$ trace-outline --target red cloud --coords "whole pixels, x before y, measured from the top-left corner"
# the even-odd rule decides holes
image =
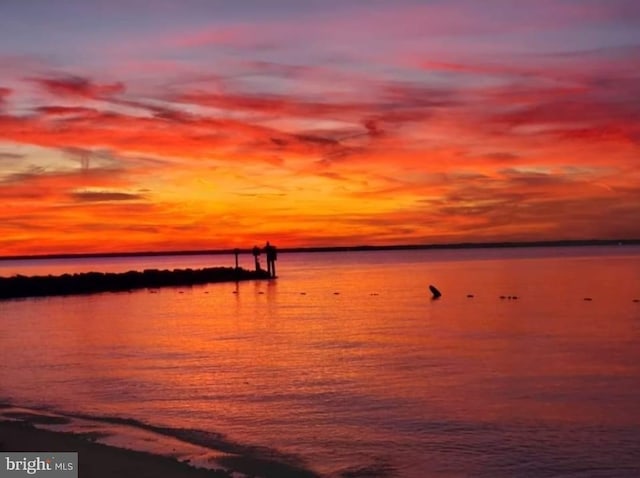
[[[10,88],[0,87],[0,107],[2,107],[5,102],[7,97],[11,94],[12,90],[8,89]]]
[[[99,114],[98,110],[91,108],[71,106],[57,106],[46,106],[38,107],[37,111],[46,115],[54,116],[77,115],[97,115]]]
[[[202,92],[187,92],[172,99],[178,102],[234,110],[247,110],[276,115],[281,114],[303,117],[324,117],[339,116],[351,118],[358,117],[361,112],[370,110],[375,105],[360,103],[338,103],[306,101],[288,97],[268,95],[221,94]]]
[[[161,157],[190,158],[209,158],[222,155],[230,160],[240,154],[258,159],[265,155],[270,156],[275,151],[303,155],[317,155],[340,147],[339,142],[331,138],[302,131],[298,133],[286,133],[276,129],[231,119],[200,116],[166,108],[148,108],[155,114],[151,117],[132,116],[108,112],[102,112],[88,108],[70,108],[54,106],[36,109],[40,114],[27,117],[0,115],[0,138],[20,143],[59,148],[71,145],[86,148],[108,148],[118,153],[129,154],[133,153]]]
[[[58,78],[33,78],[32,81],[39,85],[52,94],[56,96],[78,98],[99,99],[116,95],[125,91],[125,87],[123,83],[119,82],[108,84],[98,84],[93,82],[87,78],[79,76],[67,76]]]
[[[421,67],[427,70],[434,71],[440,71],[458,73],[489,75],[504,75],[527,76],[539,74],[533,70],[497,64],[465,63],[461,63],[441,61],[434,61],[428,60],[420,63]]]

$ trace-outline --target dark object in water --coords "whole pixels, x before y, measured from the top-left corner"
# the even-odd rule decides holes
[[[503,299],[507,298],[503,295],[502,295],[498,298]]]
[[[474,298],[474,295],[472,294],[467,294],[467,298]]]
[[[587,301],[592,301],[592,298],[590,297],[586,297],[582,300]]]
[[[640,299],[633,299],[633,302],[637,303],[640,302]]]
[[[429,290],[431,291],[433,300],[434,299],[437,299],[441,297],[442,294],[441,293],[435,286],[431,285],[429,285]]]

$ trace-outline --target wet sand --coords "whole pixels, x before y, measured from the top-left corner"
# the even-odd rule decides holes
[[[239,478],[243,477],[264,478],[318,478],[317,474],[295,462],[295,458],[281,454],[274,450],[231,442],[218,434],[195,430],[163,428],[128,419],[113,417],[96,417],[84,415],[65,415],[46,411],[21,408],[5,403],[0,403],[0,451],[11,452],[77,452],[79,459],[79,475],[95,478],[112,477],[180,477]],[[121,427],[134,428],[138,441],[133,436],[110,443],[103,441],[123,431]],[[160,453],[160,449],[152,445],[162,436],[165,452]],[[93,426],[78,427],[78,420],[90,420]],[[140,448],[140,438],[145,443],[152,444],[150,449]],[[55,427],[75,425],[75,429],[56,430]],[[172,440],[173,452],[167,446],[167,439]],[[202,456],[202,447],[206,453]],[[192,446],[201,448],[197,451]]]
[[[54,452],[78,452],[79,466],[78,464],[79,477],[104,478],[120,477],[125,478],[167,477],[204,478],[228,478],[233,476],[226,471],[197,469],[167,457],[111,447],[90,441],[90,437],[84,437],[66,433],[61,433],[38,429],[26,423],[12,422],[0,422],[0,451],[12,452],[16,451],[33,452],[49,451]]]

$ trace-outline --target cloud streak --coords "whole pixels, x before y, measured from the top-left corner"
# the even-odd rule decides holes
[[[82,202],[93,202],[116,201],[135,201],[144,199],[143,195],[135,193],[122,192],[118,191],[81,190],[71,192],[71,196],[75,201]]]
[[[76,99],[78,98],[93,99],[107,98],[124,92],[124,84],[120,82],[108,84],[107,83],[97,84],[84,77],[71,75],[52,78],[31,78],[30,80],[54,96]]]

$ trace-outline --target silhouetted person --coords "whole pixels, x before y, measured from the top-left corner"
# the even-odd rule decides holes
[[[276,277],[275,262],[277,259],[277,252],[276,247],[267,242],[265,247],[265,251],[267,258],[268,273],[270,277]]]
[[[238,261],[240,250],[237,248],[235,248],[233,252],[234,252],[235,260],[235,269],[239,269],[239,261]]]
[[[257,245],[253,247],[252,254],[253,254],[255,261],[255,269],[256,271],[260,271],[261,269],[259,257],[261,252],[260,253],[260,249]]]

